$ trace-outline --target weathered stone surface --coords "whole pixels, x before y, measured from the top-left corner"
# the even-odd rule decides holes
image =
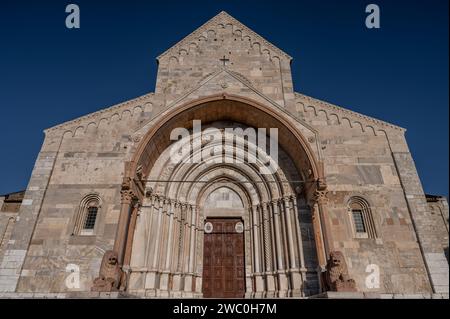
[[[160,56],[155,92],[137,98],[48,129],[19,212],[0,212],[0,298],[118,298],[126,296],[145,297],[202,297],[204,218],[209,217],[240,217],[244,223],[245,268],[245,296],[254,297],[382,298],[448,298],[448,205],[445,198],[425,196],[402,128],[293,91],[289,56],[225,13],[220,14]],[[265,177],[250,165],[217,165],[205,162],[194,165],[176,165],[170,162],[170,127],[192,128],[192,120],[202,118],[206,124],[220,128],[277,127],[280,135],[279,170]],[[90,292],[94,279],[98,277],[104,252],[116,249],[123,225],[127,236],[124,271],[127,275],[126,292]],[[353,279],[357,292],[327,293],[320,295],[324,287],[317,269],[323,269],[325,255],[334,250],[341,251],[345,259],[349,278]],[[141,153],[135,174],[148,180],[136,211],[124,205],[123,182],[136,155]],[[242,205],[233,204],[204,208],[208,195],[225,186]],[[83,208],[87,197],[95,195],[98,211],[93,229],[81,229],[86,219]],[[356,232],[352,203],[360,203],[365,222],[365,232]],[[66,284],[74,265],[79,271],[79,285],[76,289]],[[128,236],[127,226],[119,219],[133,214],[134,227]],[[379,269],[379,286],[369,280]],[[203,150],[211,151],[215,143],[203,144]],[[150,141],[145,138],[154,132]]]

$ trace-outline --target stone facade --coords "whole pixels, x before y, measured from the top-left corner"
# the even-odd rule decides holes
[[[5,250],[9,242],[20,208],[23,198],[25,192],[24,191],[0,196],[0,260],[2,259]],[[0,274],[2,274],[1,268],[0,270]]]
[[[338,250],[345,258],[346,270],[360,296],[448,296],[448,206],[445,198],[425,196],[405,138],[405,130],[394,125],[294,92],[290,67],[292,58],[228,15],[223,11],[159,57],[156,91],[46,130],[44,141],[8,241],[0,258],[0,292],[5,296],[37,297],[42,296],[65,297],[85,295],[110,296],[90,292],[99,273],[105,252],[113,251],[127,279],[113,288],[138,297],[202,297],[203,239],[205,218],[214,216],[243,218],[245,244],[245,297],[307,297],[323,293],[327,288],[324,281],[328,256]],[[218,165],[214,161],[176,165],[170,162],[170,132],[178,126],[193,130],[193,120],[201,120],[205,127],[226,128],[279,128],[279,167],[273,175],[262,175],[255,167],[265,165],[260,159],[253,165]],[[79,270],[80,286],[67,288],[68,264],[76,264]],[[83,230],[89,207],[97,208],[94,227]],[[367,278],[376,269],[380,270],[379,284],[367,285]],[[212,200],[224,192],[235,204]],[[211,152],[217,144],[200,141],[201,149]],[[357,227],[355,216],[361,216],[363,231]]]

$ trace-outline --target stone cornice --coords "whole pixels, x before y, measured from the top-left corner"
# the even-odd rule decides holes
[[[305,104],[304,107],[312,106],[315,107],[321,107],[327,110],[331,110],[335,111],[339,113],[339,115],[352,117],[351,119],[358,123],[362,119],[367,125],[371,125],[375,124],[378,127],[399,130],[405,133],[406,129],[396,125],[364,115],[360,113],[323,101],[311,97],[297,92],[295,92],[296,102],[303,102],[297,100],[300,99],[308,102],[312,104]]]
[[[167,55],[178,53],[182,49],[187,46],[192,42],[196,42],[196,40],[206,32],[212,28],[214,28],[219,24],[231,24],[237,27],[238,29],[243,31],[241,36],[250,36],[254,42],[261,42],[261,47],[268,49],[283,57],[287,58],[289,61],[293,58],[278,48],[258,34],[234,18],[224,11],[222,11],[214,17],[195,30],[180,41],[157,57],[158,62],[162,58]]]
[[[55,131],[59,129],[67,127],[72,125],[79,124],[86,120],[93,119],[98,120],[98,116],[106,114],[109,112],[120,110],[121,108],[132,107],[139,105],[139,103],[150,99],[155,94],[152,92],[149,93],[145,94],[136,98],[119,103],[92,113],[90,113],[72,120],[68,121],[46,129],[44,131],[45,134]]]

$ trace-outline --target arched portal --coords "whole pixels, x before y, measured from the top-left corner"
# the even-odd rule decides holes
[[[317,265],[323,266],[328,241],[322,232],[326,227],[321,216],[320,194],[324,189],[322,169],[308,143],[290,118],[282,112],[255,102],[237,97],[216,96],[177,107],[160,115],[160,120],[151,126],[135,151],[132,160],[127,164],[122,194],[122,207],[114,249],[128,274],[126,288],[130,293],[147,296],[203,296],[205,269],[214,270],[204,257],[205,224],[209,218],[242,220],[244,258],[242,267],[245,284],[241,291],[248,297],[302,296],[318,291]],[[269,175],[261,170],[274,160],[269,137],[255,140],[235,133],[231,143],[226,138],[226,131],[231,128],[235,132],[269,132],[271,128],[278,128],[278,155],[275,168]],[[224,260],[236,266],[232,269],[223,270],[223,284],[234,285],[233,280],[240,271],[237,262]],[[211,197],[223,194],[239,199],[239,205],[227,205],[226,196],[221,206],[211,207]],[[188,129],[191,137],[177,141],[170,140],[171,133],[180,128]],[[201,121],[202,131],[196,131],[193,120]],[[243,161],[235,160],[239,151],[246,155]],[[234,147],[234,151],[227,153],[227,145]],[[174,154],[180,155],[177,162],[173,161]],[[205,136],[213,128],[215,133]]]

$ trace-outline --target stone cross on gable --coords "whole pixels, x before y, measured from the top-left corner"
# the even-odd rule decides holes
[[[226,58],[224,54],[223,58],[219,59],[219,60],[223,62],[223,66],[225,67],[227,62],[231,61],[229,60],[231,59]]]

